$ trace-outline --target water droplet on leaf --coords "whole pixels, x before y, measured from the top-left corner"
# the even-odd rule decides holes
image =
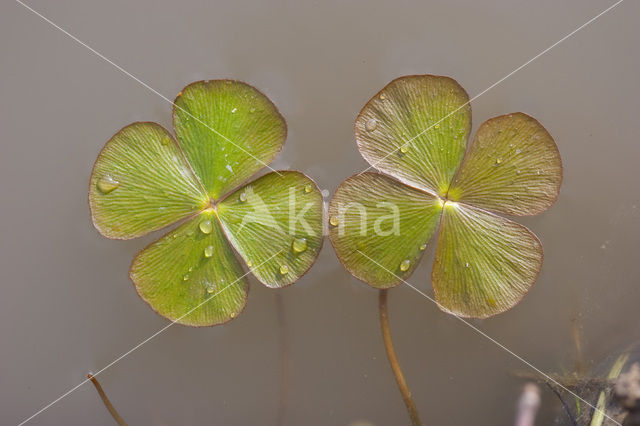
[[[332,214],[329,221],[332,226],[337,226],[339,224],[339,220],[337,216],[333,215]]]
[[[102,177],[98,180],[97,185],[98,190],[104,194],[108,194],[113,191],[119,187],[119,182],[111,176],[107,174]]]
[[[205,219],[199,223],[199,229],[205,234],[210,234],[212,231],[213,227],[211,221],[207,219]]]
[[[247,194],[244,192],[242,192],[239,197],[239,200],[242,202],[246,202],[247,200]]]
[[[305,193],[309,193],[311,192],[313,188],[311,184],[307,184],[306,186],[305,184],[304,191]]]
[[[233,113],[237,112],[237,108],[233,108],[231,111],[231,113]]]
[[[428,244],[424,243],[420,246],[420,250],[423,251],[426,249],[427,245]]]
[[[408,270],[410,266],[410,260],[406,259],[400,263],[400,270],[404,272]]]
[[[282,275],[286,275],[289,271],[289,267],[286,265],[281,265],[279,270]]]
[[[375,130],[377,126],[377,122],[376,119],[372,118],[365,123],[365,129],[368,131],[373,131]]]
[[[301,253],[307,250],[307,242],[306,238],[297,238],[293,240],[292,244],[292,248],[295,253]]]
[[[214,248],[211,244],[204,249],[204,256],[208,258],[212,257],[212,256],[214,252]]]

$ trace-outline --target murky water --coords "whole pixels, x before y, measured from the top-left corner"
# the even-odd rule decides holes
[[[171,100],[190,81],[228,77],[246,81],[267,93],[288,120],[289,139],[273,167],[303,170],[331,193],[343,179],[367,167],[354,143],[353,122],[363,104],[390,80],[404,74],[429,73],[454,76],[473,97],[613,3],[592,1],[551,2],[471,1],[392,2],[344,1],[132,2],[32,1],[28,4]],[[134,254],[161,233],[129,242],[102,239],[91,225],[87,201],[87,185],[91,167],[101,147],[115,131],[135,120],[151,120],[170,127],[170,104],[15,2],[4,2],[0,7],[2,153],[0,160],[1,201],[0,411],[3,424],[17,424],[82,381],[89,370],[98,371],[168,324],[139,299],[126,273]],[[544,371],[560,371],[574,367],[571,320],[579,317],[586,362],[595,364],[625,344],[640,339],[637,319],[640,296],[640,194],[638,183],[640,89],[638,85],[640,54],[637,47],[640,4],[628,0],[472,102],[474,129],[489,117],[520,110],[537,117],[557,140],[566,168],[560,200],[545,214],[521,220],[542,239],[546,258],[540,278],[523,302],[502,316],[472,323],[516,354]],[[377,319],[377,292],[347,274],[327,241],[314,268],[293,287],[272,291],[253,280],[247,310],[226,326],[202,329],[173,326],[110,366],[98,379],[129,424],[183,425],[192,424],[237,425],[276,423],[280,396],[280,350],[285,341],[289,368],[284,424],[291,425],[407,424],[408,419],[386,360]],[[424,421],[433,425],[511,425],[520,384],[508,372],[528,368],[520,360],[438,308],[405,285],[390,291],[390,315],[397,351]],[[112,425],[112,419],[87,383],[35,418],[31,424]],[[433,247],[428,247],[427,256],[409,282],[431,294],[429,277]],[[559,406],[554,395],[544,390],[539,424],[549,424]],[[277,294],[283,309],[279,318]]]

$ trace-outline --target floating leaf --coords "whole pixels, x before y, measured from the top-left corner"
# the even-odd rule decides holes
[[[244,83],[228,80],[213,80],[193,83],[184,88],[175,100],[174,113],[174,125],[178,140],[188,160],[211,198],[217,200],[223,195],[243,182],[259,170],[266,166],[279,152],[286,138],[286,123],[273,103],[256,89]]]
[[[213,209],[207,209],[147,247],[136,256],[131,267],[130,275],[140,296],[159,314],[179,323],[194,326],[208,326],[223,323],[235,317],[243,310],[247,299],[248,285],[242,269],[226,239]]]
[[[155,123],[139,122],[125,127],[114,135],[99,154],[90,179],[89,199],[94,225],[105,236],[112,238],[126,239],[138,237],[182,219],[204,208],[210,202],[190,168],[173,138],[164,128]]]
[[[501,217],[468,205],[449,201],[445,204],[437,244],[436,254],[432,275],[432,282],[437,303],[443,310],[457,315],[484,318],[506,311],[519,302],[536,280],[542,264],[543,254],[540,242],[527,228]]]
[[[349,178],[341,184],[334,194],[329,207],[329,236],[338,256],[345,267],[356,277],[377,288],[388,288],[399,284],[402,278],[408,278],[414,270],[436,228],[440,216],[442,203],[440,199],[424,192],[409,187],[383,175],[375,173],[364,173]]]
[[[108,142],[98,158],[91,177],[89,196],[93,223],[100,232],[111,238],[133,238],[185,219],[184,223],[140,252],[132,264],[130,275],[140,296],[160,315],[185,325],[202,326],[224,323],[238,315],[246,304],[248,285],[232,246],[232,242],[260,281],[271,287],[279,287],[293,283],[311,267],[322,245],[323,198],[312,180],[297,171],[269,174],[228,195],[279,153],[286,136],[286,124],[275,106],[256,89],[244,83],[227,80],[195,82],[183,89],[174,103],[174,123],[179,142],[156,123],[135,123],[122,129]],[[243,227],[245,218],[250,218],[256,196],[264,201],[278,230],[252,222]],[[297,205],[291,204],[290,189],[295,191]],[[291,229],[289,223],[289,207],[294,223]],[[225,218],[224,229],[218,213]]]
[[[270,173],[242,187],[223,200],[218,206],[218,214],[229,239],[237,251],[249,265],[254,265],[253,274],[263,283],[269,287],[280,287],[288,285],[300,278],[313,264],[322,245],[322,196],[315,183],[303,174],[298,172],[283,171],[276,173]]]
[[[427,191],[435,195],[445,195],[464,154],[471,125],[471,113],[468,95],[456,81],[447,77],[424,75],[402,77],[392,81],[366,104],[356,119],[355,128],[356,141],[363,157],[375,168],[398,179],[407,184]]]
[[[454,80],[444,77],[425,75],[402,77],[391,82],[367,103],[356,120],[355,133],[360,153],[373,167],[400,180],[402,184],[381,176],[348,178],[339,188],[330,204],[330,238],[343,265],[354,275],[375,287],[388,288],[409,276],[420,258],[415,246],[429,239],[439,218],[441,224],[432,279],[438,305],[444,310],[461,316],[486,317],[505,311],[519,302],[537,278],[542,262],[542,249],[537,237],[524,227],[493,214],[487,210],[516,215],[536,214],[548,208],[557,197],[562,177],[562,165],[556,145],[547,131],[533,118],[521,113],[510,114],[489,120],[481,126],[468,152],[463,155],[472,119],[467,94]],[[361,231],[359,218],[364,215],[377,217],[383,214],[378,205],[383,200],[400,211],[400,233],[392,236],[371,232],[370,222]],[[337,205],[355,201],[363,208],[351,211],[340,219]]]
[[[548,209],[556,200],[562,180],[562,165],[557,147],[551,136],[537,120],[523,113],[513,113],[488,120],[481,125],[448,194],[449,199],[461,201],[498,212],[514,215],[533,215]]]

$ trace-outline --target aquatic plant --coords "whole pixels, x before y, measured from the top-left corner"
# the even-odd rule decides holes
[[[237,316],[247,303],[248,283],[237,253],[254,276],[266,286],[276,288],[292,284],[312,266],[322,245],[322,195],[313,181],[302,173],[293,171],[274,171],[247,183],[248,179],[271,161],[283,147],[287,131],[285,121],[271,101],[256,89],[244,83],[230,80],[212,80],[192,83],[183,89],[174,101],[173,120],[176,138],[157,123],[139,122],[128,125],[114,135],[99,154],[90,178],[89,199],[93,223],[100,233],[108,238],[125,239],[139,237],[180,221],[180,225],[141,251],[131,265],[130,276],[139,295],[159,314],[177,323],[194,326],[208,326],[223,323]]]
[[[415,270],[431,238],[439,226],[435,258],[431,278],[437,304],[442,310],[458,316],[484,318],[506,311],[519,302],[536,280],[542,265],[543,255],[541,243],[530,230],[498,214],[521,216],[538,214],[551,206],[557,198],[562,178],[561,158],[553,138],[537,120],[523,113],[514,113],[492,118],[481,125],[467,150],[467,142],[471,128],[471,109],[467,92],[454,80],[444,76],[418,75],[402,77],[392,81],[367,102],[355,121],[355,137],[360,153],[377,172],[363,172],[348,178],[336,190],[329,207],[329,236],[339,259],[348,271],[359,279],[380,290],[380,312],[386,347],[398,383],[415,425],[419,421],[402,373],[397,363],[387,324],[386,290],[405,281]]]

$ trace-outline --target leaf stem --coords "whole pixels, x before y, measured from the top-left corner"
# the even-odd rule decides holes
[[[124,420],[119,414],[108,398],[102,387],[98,381],[93,375],[89,373],[87,377],[92,383],[96,389],[105,406],[108,410],[116,422],[120,426],[127,426],[127,424]]]
[[[397,383],[399,389],[402,396],[412,423],[415,426],[421,426],[422,424],[410,390],[406,382],[396,355],[392,340],[388,317],[387,298],[387,289],[382,289],[379,294],[379,309],[381,330],[383,339],[389,362]]]

